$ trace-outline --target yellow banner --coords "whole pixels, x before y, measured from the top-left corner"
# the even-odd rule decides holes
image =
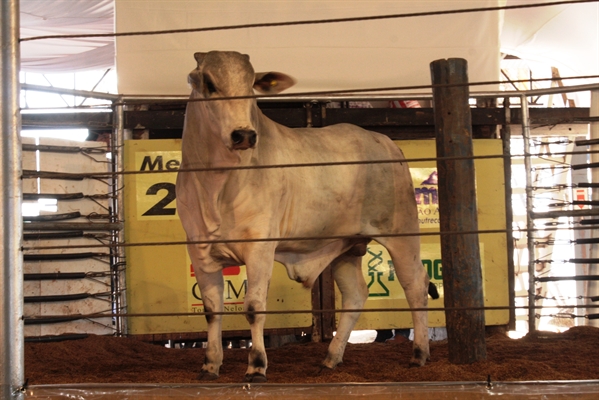
[[[176,211],[175,192],[176,172],[180,164],[180,140],[137,140],[125,142],[125,166],[127,171],[137,171],[141,174],[125,174],[125,239],[129,243],[185,242],[185,236]],[[127,247],[127,305],[129,313],[168,313],[203,312],[203,305],[185,245]],[[402,308],[407,306],[403,291],[397,281],[391,260],[385,249],[372,241],[363,260],[363,272],[370,291],[366,308]],[[505,208],[503,190],[503,167],[501,159],[476,160],[477,192],[480,229],[505,229]],[[485,305],[508,305],[506,246],[505,234],[480,235],[484,283]],[[425,232],[438,231],[439,225],[435,162],[410,164],[415,189],[421,230]],[[275,262],[267,306],[269,310],[302,310],[311,308],[311,293],[301,285],[289,280],[284,267]],[[205,318],[198,316],[180,317],[138,317],[128,319],[129,334],[178,333],[206,330]],[[225,287],[224,300],[227,311],[241,311],[247,288],[247,280],[244,266],[225,268]],[[439,236],[426,236],[421,238],[422,246],[421,259],[432,280],[442,293],[442,271]],[[382,313],[363,313],[356,329],[377,329],[411,327],[411,317],[409,313],[386,312]],[[312,324],[312,316],[308,314],[268,315],[266,328],[286,328],[307,327]],[[399,142],[407,158],[435,157],[435,141],[422,140]],[[497,140],[475,140],[475,154],[501,154],[501,142]],[[223,323],[223,330],[245,330],[249,327],[244,316],[225,316]],[[487,325],[504,324],[508,322],[508,311],[486,312]],[[429,313],[430,326],[444,326],[443,312]],[[428,302],[430,307],[443,307],[442,299]]]
[[[376,242],[371,242],[362,262],[363,274],[369,288],[369,296],[365,308],[377,309],[382,308],[408,308],[404,292],[396,278],[392,261],[385,248]],[[503,163],[501,159],[475,160],[477,198],[479,229],[506,229],[504,196]],[[479,236],[485,306],[509,306],[506,241],[505,234],[487,234]],[[428,162],[410,162],[410,170],[415,190],[421,232],[439,232],[438,186],[436,164],[434,160]],[[440,236],[421,236],[421,260],[431,280],[437,287],[441,296],[438,300],[429,299],[429,308],[443,308],[443,295],[442,266],[440,250]],[[407,312],[364,312],[359,320],[356,329],[387,329],[412,327],[411,315]],[[397,141],[407,159],[435,157],[435,140]],[[501,140],[474,140],[474,155],[502,154]],[[505,311],[486,311],[485,316],[487,325],[501,325],[509,323],[509,312]],[[429,327],[445,326],[444,312],[429,312]],[[337,308],[341,306],[340,294],[337,290],[336,297]]]

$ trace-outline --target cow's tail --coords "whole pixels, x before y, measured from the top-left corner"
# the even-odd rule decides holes
[[[437,299],[439,298],[439,294],[437,288],[435,284],[431,282],[429,282],[428,293],[431,297],[433,299]]]

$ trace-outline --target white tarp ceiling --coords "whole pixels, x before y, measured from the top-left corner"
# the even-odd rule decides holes
[[[135,37],[133,47],[137,56],[147,54],[149,60],[139,59],[137,65],[143,70],[154,69],[151,60],[158,61],[170,53],[157,51],[169,44],[183,51],[207,50],[225,45],[247,51],[251,50],[253,61],[282,59],[277,47],[296,47],[296,53],[320,59],[321,65],[332,65],[329,69],[319,71],[329,87],[344,73],[334,67],[340,53],[336,51],[307,52],[307,46],[297,46],[308,39],[312,50],[342,43],[348,43],[361,50],[354,55],[356,60],[370,59],[373,65],[388,62],[391,57],[410,62],[415,48],[409,44],[439,49],[439,57],[464,55],[447,48],[445,38],[469,30],[473,24],[478,27],[470,39],[474,43],[470,51],[485,43],[485,37],[496,35],[496,30],[501,28],[500,51],[528,60],[537,61],[559,68],[562,76],[599,74],[599,2],[506,11],[502,23],[481,23],[482,14],[465,14],[467,19],[457,16],[445,19],[449,25],[439,25],[440,19],[406,19],[372,25],[345,24],[345,33],[331,41],[331,35],[339,35],[337,28],[327,28],[330,34],[319,34],[319,28],[308,26],[286,31],[292,33],[286,37],[284,29],[272,30],[263,48],[257,48],[255,35],[260,35],[258,30],[236,31],[228,44],[222,38],[231,33]],[[117,31],[150,30],[158,27],[170,29],[305,19],[335,18],[360,15],[375,15],[430,10],[548,2],[548,0],[443,0],[422,2],[414,0],[376,1],[351,0],[310,2],[262,0],[192,1],[163,0],[159,1],[116,0],[117,8],[137,13],[132,19],[120,21]],[[21,37],[57,34],[111,33],[115,31],[115,0],[21,0]],[[21,57],[23,70],[49,73],[111,68],[115,66],[115,47],[113,38],[57,39],[22,42]],[[194,63],[190,53],[186,59],[168,59],[174,71],[178,68],[187,73]],[[364,85],[374,84],[372,74],[351,63],[344,69],[355,70]],[[300,70],[306,58],[297,56],[292,61]],[[166,78],[162,73],[153,77],[158,81]],[[408,45],[392,45],[393,41],[402,41]],[[180,92],[181,85],[166,92]],[[390,56],[389,47],[396,49]],[[183,82],[185,77],[175,77]]]
[[[35,36],[114,33],[115,29],[114,20],[114,0],[20,0],[20,11],[21,39]],[[40,72],[44,73],[67,72],[113,68],[115,64],[115,47],[113,38],[81,38],[77,39],[52,39],[21,42],[21,70],[28,72]]]

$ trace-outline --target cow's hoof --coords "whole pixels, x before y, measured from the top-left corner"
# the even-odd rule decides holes
[[[246,374],[244,378],[244,382],[255,383],[264,383],[268,382],[266,376],[260,373],[255,373],[251,374]]]
[[[327,376],[332,374],[334,369],[335,368],[331,368],[325,365],[321,365],[318,370],[316,374],[316,376]]]
[[[214,373],[203,370],[202,370],[198,376],[197,379],[203,381],[209,381],[218,379],[218,375]]]
[[[425,365],[426,361],[426,359],[422,359],[412,358],[409,363],[409,367],[412,368],[421,367]]]
[[[413,351],[413,355],[410,361],[409,366],[410,368],[417,367],[421,367],[425,365],[426,361],[430,359],[430,354],[428,351],[424,351],[419,348],[420,347],[415,347]]]

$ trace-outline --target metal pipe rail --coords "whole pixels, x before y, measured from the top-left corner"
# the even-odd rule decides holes
[[[23,254],[23,261],[56,261],[73,260],[77,260],[93,258],[104,258],[109,257],[108,253],[81,252],[83,253],[67,253],[45,254]]]
[[[73,294],[48,295],[34,296],[24,296],[24,303],[35,303],[58,302],[64,302],[82,300],[90,298],[109,297],[110,293],[77,293]]]
[[[309,95],[300,93],[294,94],[283,94],[276,96],[255,96],[258,100],[266,102],[295,101],[303,102],[322,101],[377,101],[400,100],[432,100],[432,85],[418,86],[423,89],[431,89],[431,93],[413,92],[405,92],[411,90],[415,87],[406,87],[400,92],[381,94],[375,93],[376,88],[368,89],[373,92],[351,94],[352,90],[347,90],[345,94],[332,95],[327,92],[313,92]],[[27,84],[23,84],[20,89],[48,92],[59,94],[104,99],[120,103],[132,102],[165,101],[185,101],[189,100],[189,94],[173,95],[129,95],[123,94],[119,95],[106,93],[58,88]],[[599,90],[599,83],[592,84],[574,85],[561,87],[541,89],[532,89],[517,91],[470,91],[470,98],[516,98],[554,94]],[[473,82],[468,85],[488,85],[492,83],[498,84],[504,82]],[[599,76],[586,77],[591,79]],[[552,80],[548,78],[543,80]]]
[[[33,222],[29,223],[23,224],[23,229],[27,231],[71,231],[75,230],[96,231],[103,231],[122,230],[125,225],[121,222],[100,223],[90,222],[58,222],[54,223],[46,222]]]
[[[54,273],[25,273],[23,277],[24,281],[32,281],[55,280],[68,280],[93,279],[102,277],[106,277],[110,276],[113,272],[75,272],[67,273],[58,272]]]
[[[599,275],[579,275],[577,276],[561,276],[539,277],[534,279],[539,282],[546,282],[569,281],[599,281]],[[581,306],[576,306],[579,308]],[[562,308],[562,306],[559,307]]]
[[[23,200],[29,200],[50,199],[54,199],[59,201],[72,200],[78,200],[82,199],[86,197],[83,193],[80,192],[76,193],[23,193]]]
[[[103,147],[91,147],[87,148],[72,146],[41,145],[27,144],[22,144],[23,151],[28,151],[32,152],[36,151],[45,152],[61,153],[70,154],[76,154],[80,153],[87,154],[106,154],[108,151],[105,146]]]

